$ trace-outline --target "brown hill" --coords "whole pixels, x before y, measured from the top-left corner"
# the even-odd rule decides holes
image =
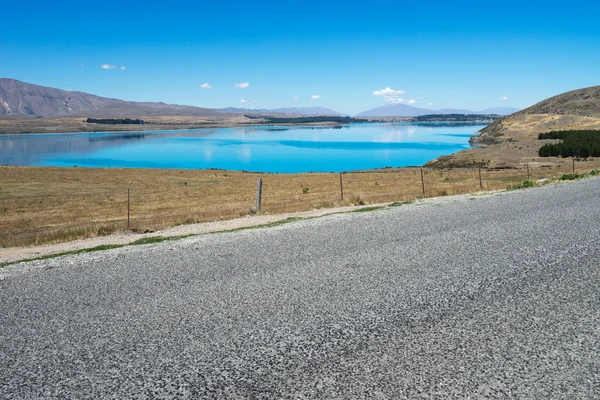
[[[596,86],[572,91],[546,99],[526,109],[496,120],[471,138],[470,142],[476,147],[431,161],[426,165],[434,167],[481,166],[505,168],[509,167],[525,169],[525,165],[534,168],[547,168],[556,169],[557,173],[561,171],[570,171],[573,167],[572,160],[553,157],[538,157],[538,150],[546,141],[536,139],[540,133],[556,130],[579,129],[600,129],[600,86]],[[600,167],[600,159],[577,160],[577,168],[583,170]]]
[[[550,98],[542,101],[528,108],[514,114],[513,115],[547,114],[570,115],[600,118],[600,86],[595,86],[587,88],[570,91]]]
[[[585,88],[571,91],[549,98],[521,111],[502,118],[492,123],[481,131],[479,136],[474,136],[470,142],[477,145],[498,143],[511,139],[515,136],[530,135],[537,135],[537,133],[560,129],[593,129],[600,128],[600,86]]]
[[[62,116],[85,117],[124,117],[133,116],[137,117],[150,116],[181,116],[196,117],[225,116],[229,114],[212,109],[161,103],[143,102],[134,102],[102,97],[81,92],[68,91],[21,82],[13,79],[0,78],[0,117],[53,117]]]

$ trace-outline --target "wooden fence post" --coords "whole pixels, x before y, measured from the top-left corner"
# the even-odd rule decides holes
[[[482,181],[481,168],[480,166],[478,169],[479,177],[480,189],[483,189]]]
[[[530,180],[530,174],[529,163],[526,164],[527,170],[527,180]]]
[[[127,191],[127,227],[129,230],[130,226],[130,188],[128,188]]]
[[[343,188],[343,180],[342,176],[343,172],[341,172],[339,173],[340,181],[340,191],[341,199],[342,203],[344,201]]]
[[[572,172],[575,173],[575,159],[573,156],[572,165]]]
[[[260,177],[257,181],[256,192],[256,207],[255,207],[257,212],[261,210],[262,190],[262,180]]]
[[[424,198],[425,196],[425,192],[424,177],[423,168],[421,168],[421,174],[422,188],[422,192]]]

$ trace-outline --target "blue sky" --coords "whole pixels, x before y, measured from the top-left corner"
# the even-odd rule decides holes
[[[54,2],[32,0],[27,2],[13,1],[2,6],[2,31],[0,35],[0,76],[42,85],[137,101],[153,101],[209,107],[275,108],[279,107],[322,106],[352,114],[393,101],[425,108],[465,108],[476,110],[498,106],[525,107],[550,96],[574,89],[600,84],[600,23],[600,2],[516,1],[489,2],[459,1],[379,1],[365,2],[337,1],[242,1],[216,2],[175,0],[160,3],[105,0],[101,2],[64,1]],[[206,82],[212,88],[200,88]]]

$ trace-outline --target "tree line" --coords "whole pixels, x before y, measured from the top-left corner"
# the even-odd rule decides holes
[[[559,143],[549,143],[545,144],[539,149],[538,153],[540,157],[578,157],[582,158],[593,157],[600,157],[600,130],[566,130],[562,131],[554,131],[546,133],[539,133],[538,140],[550,139],[561,140]]]
[[[350,123],[369,122],[366,120],[360,119],[356,119],[348,116],[344,117],[340,116],[316,116],[294,117],[282,117],[260,116],[245,115],[245,117],[252,119],[258,119],[260,118],[265,119],[266,123],[281,124],[313,123],[322,123],[326,122],[343,123]]]
[[[122,119],[97,119],[89,118],[84,122],[88,123],[105,124],[109,125],[124,124],[144,124],[144,121],[140,119],[132,119],[128,118]]]
[[[487,122],[496,120],[500,118],[500,116],[495,114],[489,114],[485,115],[477,114],[429,114],[415,117],[413,121],[420,122],[446,122],[451,121],[462,122],[466,121],[473,122]]]

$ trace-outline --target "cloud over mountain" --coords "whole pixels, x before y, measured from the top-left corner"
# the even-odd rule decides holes
[[[386,102],[394,104],[406,103],[411,105],[416,103],[418,101],[415,99],[406,99],[406,92],[399,90],[395,90],[390,88],[389,86],[384,89],[375,91],[371,95],[382,97]]]

